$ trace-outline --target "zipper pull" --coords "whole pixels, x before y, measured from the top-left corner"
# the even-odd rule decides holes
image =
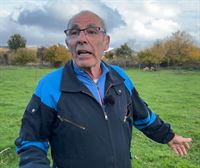
[[[58,119],[62,122],[64,121],[63,118],[62,119],[60,115],[57,115]]]
[[[108,120],[108,116],[106,112],[104,112],[105,121],[106,120]]]
[[[103,113],[104,113],[105,120],[108,120],[108,116],[106,112],[106,108],[104,104],[102,104]]]
[[[125,122],[126,122],[127,116],[125,114],[124,121]]]

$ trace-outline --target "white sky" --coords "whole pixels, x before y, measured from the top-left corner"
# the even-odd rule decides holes
[[[7,45],[7,41],[10,36],[15,33],[19,33],[27,39],[27,45],[32,46],[46,46],[58,43],[64,44],[65,35],[64,35],[63,31],[66,27],[68,19],[74,14],[82,10],[91,10],[101,16],[106,22],[111,39],[111,47],[117,47],[128,41],[137,49],[145,47],[151,44],[156,40],[165,38],[169,36],[174,32],[178,30],[185,31],[193,36],[196,43],[200,46],[200,0],[0,0],[0,46],[4,46]]]

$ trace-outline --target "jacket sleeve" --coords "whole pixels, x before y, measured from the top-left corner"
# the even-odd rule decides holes
[[[135,127],[141,131],[148,137],[157,142],[162,143],[168,143],[174,136],[175,135],[170,127],[170,124],[164,122],[159,116],[155,114],[149,109],[147,104],[140,98],[137,91],[136,90],[134,85],[128,76],[124,71],[124,70],[120,68],[117,66],[112,66],[113,69],[124,79],[124,83],[129,92],[129,96],[130,94],[131,96],[133,107],[133,123]]]
[[[170,124],[166,123],[157,115],[149,109],[147,104],[140,98],[138,93],[135,88],[132,89],[132,93],[133,111],[133,116],[134,126],[145,134],[146,136],[159,143],[168,143],[174,136],[174,134],[170,126]]]
[[[50,132],[52,125],[53,121],[54,123],[55,114],[54,110],[47,106],[41,102],[41,98],[34,94],[33,95],[24,113],[19,137],[17,138],[15,142],[16,146],[16,150],[20,157],[20,168],[31,168],[35,167],[40,168],[50,168],[50,163],[48,159],[47,160],[48,144],[48,137],[50,136]]]

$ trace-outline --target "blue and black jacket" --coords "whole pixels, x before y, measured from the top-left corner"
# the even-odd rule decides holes
[[[41,79],[24,113],[20,132],[20,136],[16,140],[17,151],[20,156],[20,168],[50,168],[49,161],[47,158],[47,151],[50,143],[54,168],[131,168],[130,151],[133,125],[154,141],[161,143],[167,143],[173,138],[174,134],[171,129],[169,124],[165,123],[149,109],[147,105],[139,96],[134,86],[128,77],[121,68],[105,64],[108,69],[106,75],[106,79],[104,91],[104,97],[103,104],[99,103],[88,88],[78,79],[73,67],[73,62],[69,61],[65,66],[47,75]]]

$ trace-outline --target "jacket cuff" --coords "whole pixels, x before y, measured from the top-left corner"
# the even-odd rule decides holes
[[[175,135],[175,133],[171,131],[170,132],[167,136],[163,142],[165,144],[169,143],[174,137]]]

